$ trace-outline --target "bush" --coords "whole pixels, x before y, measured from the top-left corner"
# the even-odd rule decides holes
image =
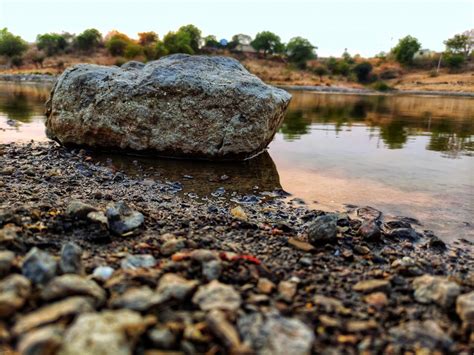
[[[316,47],[311,44],[307,39],[300,37],[295,37],[290,40],[287,46],[287,54],[289,62],[295,63],[298,67],[302,69],[306,68],[306,61],[316,58],[314,51]]]
[[[56,33],[49,33],[45,34],[39,35],[38,34],[36,42],[37,48],[44,51],[47,56],[52,56],[64,51],[67,47],[68,43],[64,36]]]
[[[27,50],[28,46],[26,42],[20,37],[14,35],[7,30],[7,28],[3,28],[0,32],[0,54],[11,58],[17,56],[21,56],[21,54]]]
[[[365,83],[369,81],[371,72],[372,72],[373,67],[372,66],[369,62],[361,62],[354,67],[353,70],[356,76],[358,81],[362,83]]]
[[[39,50],[35,47],[30,47],[26,53],[25,52],[24,58],[26,61],[30,61],[38,67],[42,67],[43,65],[44,59],[46,58],[46,54],[42,51]]]
[[[322,81],[322,79],[323,76],[329,74],[329,71],[323,66],[318,66],[312,69],[312,70],[315,74],[319,76]]]
[[[393,88],[389,86],[389,85],[382,81],[376,81],[372,86],[373,89],[377,91],[385,92],[393,90]]]
[[[11,64],[16,67],[18,68],[19,67],[22,65],[23,65],[23,59],[22,57],[17,55],[18,56],[13,56],[11,59]]]
[[[445,60],[446,65],[451,69],[458,69],[462,67],[465,61],[465,58],[463,54],[458,54],[448,53],[448,55],[446,55]]]
[[[126,49],[129,44],[134,42],[126,35],[118,32],[114,32],[116,33],[113,33],[105,44],[106,47],[110,54],[114,56],[124,56],[125,52]]]
[[[182,53],[189,54],[193,54],[195,53],[191,45],[191,38],[189,34],[185,31],[179,31],[177,32],[170,32],[165,35],[163,39],[163,45],[165,50],[167,54]],[[156,48],[159,49],[161,48]]]
[[[102,39],[102,35],[98,30],[94,29],[87,29],[77,36],[74,41],[75,47],[83,51],[91,51],[97,48],[100,44]]]
[[[380,71],[379,76],[380,78],[385,80],[394,79],[400,77],[401,73],[399,72],[401,71],[396,68],[391,67],[388,67],[384,68]]]
[[[127,45],[124,52],[124,56],[127,58],[132,59],[138,56],[143,54],[143,48],[139,45],[135,43],[131,42],[127,44]]]
[[[193,53],[198,53],[201,40],[201,31],[195,26],[190,24],[190,25],[183,26],[178,29],[177,33],[186,34],[188,35],[189,39],[189,45],[191,48]]]
[[[421,45],[417,39],[411,36],[407,36],[399,40],[398,45],[391,50],[394,55],[396,60],[400,63],[406,65],[411,65],[413,62],[413,58],[416,52],[418,52],[421,47]]]

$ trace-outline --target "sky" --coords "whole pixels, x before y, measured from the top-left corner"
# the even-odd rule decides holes
[[[388,52],[399,39],[409,34],[418,38],[424,48],[441,51],[444,47],[443,41],[455,34],[474,28],[474,0],[326,0],[127,0],[48,0],[0,0],[0,28],[6,27],[12,32],[31,42],[35,40],[37,34],[51,32],[68,32],[77,34],[88,28],[96,28],[104,34],[114,29],[135,37],[138,32],[155,31],[161,36],[186,24],[194,24],[206,35],[213,34],[219,39],[230,39],[234,34],[243,33],[253,36],[264,29],[274,32],[285,42],[296,36],[306,37],[317,47],[318,56],[340,56],[346,47],[351,54],[372,56],[382,51]]]

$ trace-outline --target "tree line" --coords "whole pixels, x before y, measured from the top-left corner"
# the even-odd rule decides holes
[[[250,46],[261,56],[265,58],[274,57],[282,58],[300,69],[306,69],[309,61],[317,58],[316,51],[317,47],[308,40],[302,37],[295,37],[285,44],[278,35],[269,31],[263,31],[256,34],[255,38],[242,34],[235,34],[230,41],[224,40],[217,41],[216,36],[210,35],[203,37],[201,31],[194,25],[181,26],[177,31],[170,31],[161,38],[153,31],[137,33],[139,37],[135,39],[117,31],[112,31],[104,36],[96,29],[88,29],[77,35],[66,33],[52,33],[38,34],[35,43],[29,44],[20,37],[9,32],[7,28],[0,30],[0,55],[7,57],[11,66],[20,66],[25,59],[41,67],[45,58],[57,55],[78,53],[89,54],[101,48],[105,48],[112,56],[128,59],[140,58],[145,61],[153,60],[169,54],[177,53],[196,54],[221,50],[240,51],[243,45]],[[322,76],[328,73],[344,75],[351,73],[356,76],[358,81],[364,82],[370,80],[371,65],[370,61],[362,61],[356,55],[353,59],[345,50],[341,58],[337,59],[332,57],[311,68],[316,74]],[[458,34],[444,41],[445,51],[440,54],[440,63],[451,68],[459,68],[472,57],[473,42],[472,35],[464,34]],[[420,41],[410,35],[400,39],[397,45],[387,53],[381,53],[375,57],[380,59],[398,61],[401,65],[409,67],[415,65],[415,58],[421,47]]]

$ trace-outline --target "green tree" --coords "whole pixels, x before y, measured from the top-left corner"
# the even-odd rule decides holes
[[[46,34],[38,35],[36,42],[37,48],[44,51],[47,56],[52,56],[57,54],[65,50],[68,44],[66,39],[63,35],[55,33],[48,33]]]
[[[354,67],[353,70],[357,77],[358,81],[363,83],[369,81],[370,75],[373,68],[371,64],[368,62],[361,62]]]
[[[443,42],[446,46],[446,51],[455,54],[462,54],[466,58],[472,50],[473,46],[473,42],[468,35],[460,34],[456,34],[455,36]]]
[[[0,54],[11,58],[16,56],[20,56],[27,50],[28,46],[26,42],[19,36],[14,35],[7,30],[7,28],[3,28],[0,32]]]
[[[198,53],[199,51],[200,44],[201,40],[201,31],[195,26],[190,24],[190,25],[183,26],[178,29],[177,33],[180,34],[187,34],[189,37],[189,45],[194,53]]]
[[[300,37],[293,37],[289,42],[286,49],[289,61],[296,64],[298,67],[303,69],[306,68],[306,61],[316,58],[315,52],[314,51],[316,47],[311,44],[307,39]]]
[[[271,54],[276,53],[280,53],[284,51],[285,47],[281,41],[280,37],[273,33],[269,31],[264,31],[257,34],[255,38],[251,43],[252,47],[259,52],[263,50],[263,54],[266,56],[269,52]]]
[[[398,44],[391,50],[394,55],[396,60],[400,63],[404,65],[409,65],[413,63],[413,59],[414,55],[421,47],[420,42],[415,38],[409,35],[399,40]]]
[[[170,32],[165,35],[163,39],[163,44],[168,54],[180,53],[191,54],[195,53],[191,45],[191,38],[188,32],[182,31],[176,32]]]
[[[217,40],[216,36],[212,35],[209,35],[203,38],[204,43],[204,47],[211,48],[220,48],[221,46],[220,42]]]
[[[75,47],[83,51],[91,51],[97,48],[100,44],[102,40],[102,35],[97,29],[91,28],[92,29],[87,29],[77,36],[74,41]]]
[[[162,41],[158,41],[155,47],[155,57],[158,58],[168,55],[169,53],[168,49],[165,46],[164,42]]]
[[[458,69],[462,67],[465,62],[465,56],[462,54],[457,53],[447,52],[444,57],[445,62],[449,68],[454,69]]]
[[[138,33],[139,38],[138,42],[141,46],[145,46],[154,45],[158,42],[158,36],[155,32],[151,31],[147,32],[144,32]]]
[[[112,33],[108,35],[108,39],[105,44],[106,47],[112,56],[123,56],[125,53],[126,49],[129,44],[134,42],[128,37],[128,36],[122,33],[118,32],[112,32]]]

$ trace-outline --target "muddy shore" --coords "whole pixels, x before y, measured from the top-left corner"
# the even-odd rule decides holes
[[[369,95],[423,95],[446,96],[463,97],[470,98],[474,97],[474,93],[462,91],[458,92],[452,91],[438,91],[416,90],[394,90],[387,92],[382,92],[369,89],[360,89],[348,87],[336,86],[307,86],[277,85],[277,87],[287,90],[311,91],[321,93],[346,94]],[[0,74],[0,81],[24,83],[54,83],[57,78],[57,75],[33,74]]]
[[[70,354],[72,349],[92,354],[104,345],[98,334],[107,334],[107,346],[123,353],[149,354],[178,353],[272,353],[276,354],[335,353],[472,353],[474,341],[474,259],[470,243],[462,240],[448,246],[430,232],[416,229],[416,221],[409,218],[388,219],[372,208],[352,206],[347,213],[332,214],[309,209],[297,199],[286,198],[284,191],[256,191],[251,195],[227,194],[221,191],[206,197],[180,194],[181,181],[161,181],[147,178],[145,173],[131,176],[95,158],[92,152],[65,149],[53,143],[0,144],[0,273],[0,339],[5,353],[38,349],[53,349],[51,353]]]

